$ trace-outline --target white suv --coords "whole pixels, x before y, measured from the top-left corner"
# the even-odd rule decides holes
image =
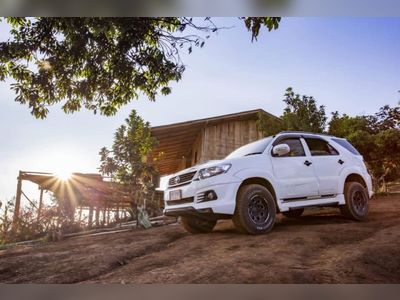
[[[356,220],[363,220],[367,215],[369,198],[373,195],[371,178],[360,154],[347,140],[331,136],[302,132],[283,132],[274,136],[265,138],[238,148],[221,161],[212,161],[183,170],[171,176],[164,196],[165,204],[164,215],[180,216],[183,227],[188,231],[194,233],[210,232],[214,227],[218,219],[231,218],[239,231],[252,234],[260,234],[271,230],[275,222],[276,214],[281,213],[288,217],[300,217],[306,207],[325,206],[339,206],[343,215]]]

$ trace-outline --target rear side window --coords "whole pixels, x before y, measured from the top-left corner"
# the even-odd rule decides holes
[[[289,146],[290,150],[290,151],[287,155],[281,156],[279,157],[290,157],[305,156],[305,152],[300,140],[301,139],[295,138],[288,138],[279,142],[278,144],[286,144]]]
[[[312,156],[322,156],[333,155],[337,155],[339,154],[337,150],[332,147],[327,141],[321,139],[313,138],[305,138],[305,140],[310,150]]]
[[[352,154],[357,155],[361,155],[353,145],[346,140],[344,139],[332,138],[332,140],[352,153]]]

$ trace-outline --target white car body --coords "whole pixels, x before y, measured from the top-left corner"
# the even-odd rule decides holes
[[[263,184],[268,187],[274,197],[278,211],[285,212],[292,209],[316,206],[345,205],[344,190],[345,182],[350,176],[360,182],[367,189],[369,197],[373,195],[371,178],[364,163],[362,156],[349,144],[346,140],[327,135],[298,132],[283,132],[274,136],[259,141],[264,141],[268,144],[262,153],[238,157],[233,156],[219,161],[212,161],[183,170],[171,176],[173,184],[169,185],[164,194],[165,205],[164,214],[177,216],[189,213],[209,213],[217,215],[234,215],[237,195],[240,187],[247,182]],[[292,140],[300,141],[305,154],[301,156],[274,156],[271,149],[278,144]],[[324,144],[323,141],[327,142],[333,149],[330,155],[313,155],[306,142],[314,142]],[[215,166],[225,166],[230,165],[229,169],[225,172],[202,180],[199,175],[200,171]],[[203,199],[206,191],[214,191],[218,199],[213,200]],[[346,144],[347,148],[342,144]]]

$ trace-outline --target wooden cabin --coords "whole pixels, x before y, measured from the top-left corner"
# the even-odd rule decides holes
[[[241,146],[259,139],[263,137],[262,133],[257,128],[257,121],[261,113],[272,118],[278,118],[261,109],[247,111],[207,118],[166,125],[160,126],[152,127],[152,134],[159,142],[158,146],[154,149],[154,153],[162,153],[161,158],[157,164],[158,170],[161,176],[167,175],[192,166],[209,160],[220,159],[225,157],[234,150]]]

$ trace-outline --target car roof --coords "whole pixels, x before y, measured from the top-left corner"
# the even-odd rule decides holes
[[[334,137],[334,136],[322,133],[317,133],[302,131],[282,131],[275,135],[276,136],[280,136],[287,135],[295,137],[319,137],[330,138]]]

